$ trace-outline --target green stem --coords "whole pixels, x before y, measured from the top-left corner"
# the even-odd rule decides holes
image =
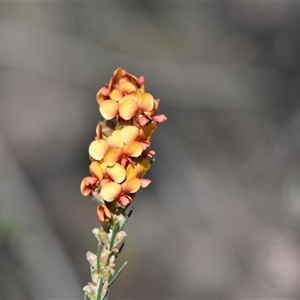
[[[122,248],[126,234],[122,229],[123,229],[128,219],[127,215],[118,214],[120,215],[114,214],[113,216],[113,220],[106,232],[106,230],[102,227],[99,229],[94,229],[93,232],[98,240],[97,250],[96,257],[96,264],[94,259],[89,260],[91,265],[92,275],[92,284],[97,287],[92,293],[87,289],[84,295],[84,300],[108,300],[108,296],[109,288],[118,277],[125,267],[127,262],[124,263],[116,273],[115,273],[114,269],[115,265],[115,261],[119,253]],[[112,234],[106,234],[107,231],[110,232]],[[105,236],[102,235],[105,230]]]
[[[97,292],[97,300],[102,300],[101,297],[102,290],[104,282],[102,278],[100,276],[99,281]]]

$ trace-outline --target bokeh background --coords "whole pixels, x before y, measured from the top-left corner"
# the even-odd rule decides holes
[[[88,250],[95,251],[96,241],[90,231],[99,224],[95,216],[95,203],[79,194],[80,180],[88,174],[88,145],[94,137],[95,124],[101,119],[95,97],[99,88],[106,84],[116,68],[121,66],[131,73],[146,76],[146,89],[161,100],[160,112],[168,115],[168,121],[160,125],[154,137],[153,146],[158,155],[149,175],[153,184],[135,198],[135,210],[127,227],[128,238],[118,264],[128,259],[129,265],[110,291],[110,299],[300,299],[300,291],[300,3],[296,1],[228,2],[64,1],[0,2],[0,299],[82,299],[82,288],[89,279],[89,268],[84,255]]]

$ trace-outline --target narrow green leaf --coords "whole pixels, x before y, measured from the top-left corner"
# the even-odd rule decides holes
[[[120,268],[111,280],[108,285],[109,286],[111,286],[115,280],[116,280],[123,270],[127,264],[127,260]]]
[[[108,300],[109,291],[108,288],[105,296],[104,296],[102,300]]]
[[[119,221],[116,219],[114,226],[112,230],[112,237],[111,235],[110,245],[109,249],[112,250],[114,244],[115,238],[118,232],[119,232],[120,226]]]
[[[121,228],[120,226],[120,230],[123,230],[126,224],[133,212],[135,208],[136,207],[132,207],[130,211],[126,217],[125,216],[125,221],[123,222]]]

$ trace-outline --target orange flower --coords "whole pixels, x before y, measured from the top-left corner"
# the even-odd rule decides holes
[[[138,94],[143,93],[145,89],[144,86],[144,77],[142,76],[138,78],[135,76],[127,72],[123,68],[119,68],[113,72],[113,76],[110,80],[109,84],[99,90],[97,94],[97,101],[99,105],[103,102],[109,99],[119,101],[125,95],[134,93],[138,95]]]
[[[126,180],[121,183],[112,182],[108,182],[102,186],[100,193],[101,196],[105,201],[110,202],[115,201],[119,202],[122,206],[126,207],[132,200],[135,193],[142,187],[141,180],[136,176],[140,175],[139,170],[132,166],[132,164],[129,164],[126,169]]]
[[[150,161],[144,158],[141,158],[133,164],[129,164],[126,170],[126,177],[127,179],[132,178],[139,178],[140,182],[140,186],[143,188],[146,188],[151,182],[151,180],[146,178],[143,178],[144,176],[147,172],[150,169],[151,165]]]
[[[97,216],[100,222],[104,222],[112,218],[112,214],[120,207],[126,208],[134,198],[139,189],[147,187],[151,182],[151,180],[143,177],[150,168],[152,159],[155,154],[155,150],[149,150],[153,133],[157,129],[157,124],[163,122],[167,119],[165,115],[157,115],[159,104],[159,99],[155,99],[150,93],[145,92],[144,80],[143,76],[138,78],[119,67],[114,73],[108,84],[101,88],[97,94],[97,101],[99,105],[99,110],[105,121],[97,123],[95,140],[90,143],[88,150],[91,162],[89,168],[91,176],[87,176],[82,180],[80,188],[82,194],[86,196],[92,194],[99,203],[96,210]],[[113,201],[111,205],[106,204]]]
[[[148,93],[142,93],[138,96],[134,94],[129,94],[124,96],[120,98],[118,97],[101,102],[99,109],[101,114],[106,120],[110,120],[114,118],[120,118],[126,121],[130,120],[134,118],[135,122],[140,125],[143,126],[151,122],[156,123],[154,124],[163,122],[167,119],[165,115],[155,115],[158,109],[159,103],[159,99],[154,99],[152,95]]]
[[[102,223],[106,221],[107,220],[112,218],[112,215],[110,211],[107,207],[107,206],[103,204],[99,204],[101,205],[98,205],[96,210],[96,214],[100,222],[102,222]]]
[[[98,181],[100,182],[100,186],[102,181],[107,179],[120,183],[124,181],[125,179],[126,172],[124,167],[118,163],[116,163],[112,166],[107,166],[105,162],[102,161],[101,163],[97,161],[93,161],[90,165],[90,170],[91,174],[98,178]]]
[[[94,190],[96,189],[96,185],[94,185],[98,182],[98,178],[89,176],[86,176],[82,181],[80,186],[80,190],[83,196],[87,196],[91,195]]]
[[[146,150],[150,145],[151,140],[153,132],[156,130],[157,126],[156,124],[150,123],[150,124],[140,127],[139,132],[139,140],[142,145],[144,150]]]
[[[88,151],[91,158],[98,161],[101,161],[106,153],[109,149],[109,145],[108,145],[106,140],[100,139],[92,141],[89,147]]]
[[[138,115],[139,109],[137,102],[138,98],[134,95],[129,94],[124,96],[119,99],[111,99],[104,101],[100,104],[99,110],[101,114],[106,120],[110,120],[114,118],[119,118],[119,117],[126,121],[131,120],[134,116]]]
[[[143,114],[141,114],[137,117],[136,122],[138,124],[142,126],[143,126],[150,123],[150,122],[154,124],[159,123],[165,122],[167,119],[167,117],[166,116],[162,114],[160,115],[156,115],[159,105],[159,99],[153,99],[153,96],[152,99],[153,105],[151,109],[145,110],[144,109]],[[149,95],[148,97],[148,101],[150,101]]]
[[[89,153],[92,159],[99,161],[103,160],[108,166],[112,166],[116,163],[121,161],[122,157],[128,158],[129,157],[139,157],[144,149],[142,144],[137,141],[139,134],[139,128],[135,126],[126,126],[120,130],[116,130],[105,140],[96,140],[91,143],[89,147]]]
[[[137,178],[129,178],[121,184],[119,184],[115,182],[109,182],[102,187],[100,193],[103,199],[107,202],[117,201],[125,207],[130,203],[132,199],[134,194],[140,189],[141,185],[140,180]],[[126,200],[126,205],[125,202],[125,198]]]

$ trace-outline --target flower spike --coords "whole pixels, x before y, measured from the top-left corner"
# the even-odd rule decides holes
[[[84,287],[84,299],[97,300],[108,300],[108,288],[116,279],[126,266],[127,262],[115,273],[115,260],[123,247],[126,234],[123,229],[133,211],[133,207],[127,214],[126,209],[134,199],[140,188],[145,188],[151,183],[150,179],[144,177],[154,160],[155,151],[150,149],[152,137],[158,123],[166,122],[167,116],[157,113],[160,101],[151,94],[145,90],[145,80],[143,76],[137,77],[129,73],[120,67],[114,71],[111,80],[98,91],[96,98],[103,121],[98,122],[96,126],[96,137],[89,145],[88,151],[91,162],[89,166],[90,174],[83,179],[80,186],[81,193],[85,196],[93,196],[98,203],[96,210],[96,215],[100,223],[100,228],[95,228],[93,232],[98,241],[98,247],[97,254],[88,252],[87,256],[91,270],[91,282]]]

